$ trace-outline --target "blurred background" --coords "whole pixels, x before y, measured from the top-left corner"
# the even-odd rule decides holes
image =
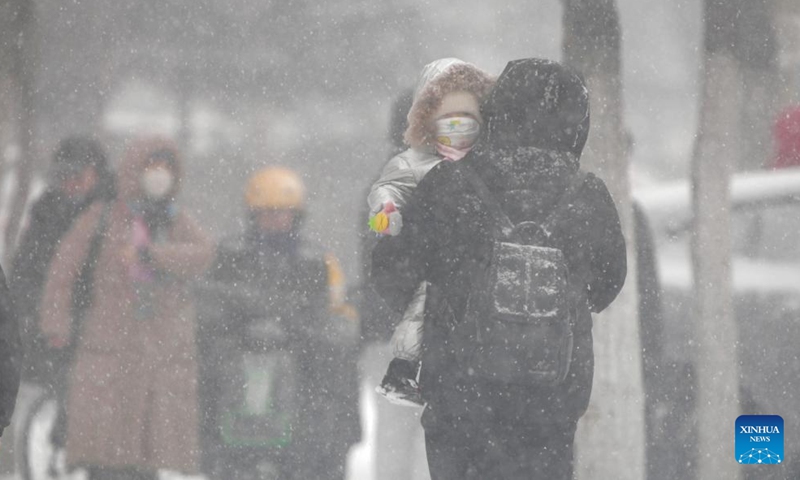
[[[443,56],[458,56],[498,75],[508,60],[531,56],[561,58],[562,7],[559,1],[510,2],[501,6],[468,0],[455,7],[434,2],[406,1],[388,3],[353,0],[327,2],[230,0],[111,2],[92,1],[4,0],[2,14],[3,56],[0,95],[0,144],[5,182],[23,166],[34,180],[41,175],[58,140],[74,132],[100,135],[116,159],[127,139],[139,133],[157,131],[177,138],[189,158],[183,200],[218,236],[236,229],[244,177],[257,166],[276,162],[290,165],[302,171],[313,195],[308,228],[339,254],[351,279],[357,274],[356,226],[364,192],[385,161],[390,102],[400,90],[413,85],[423,64]],[[658,180],[685,175],[696,124],[696,105],[702,19],[700,0],[657,1],[623,0],[618,3],[622,23],[626,120],[636,145],[633,164]],[[11,202],[3,202],[2,221],[9,221]],[[206,195],[211,185],[218,195]]]
[[[349,0],[327,2],[231,0],[108,2],[93,1],[3,0],[0,15],[0,75],[0,174],[8,184],[25,168],[25,181],[40,177],[57,142],[70,133],[99,134],[116,159],[127,139],[141,132],[161,132],[178,139],[189,159],[183,200],[219,235],[233,230],[240,205],[242,181],[254,167],[279,161],[302,171],[313,193],[309,228],[340,254],[350,278],[357,275],[354,225],[365,189],[386,158],[385,136],[391,100],[402,88],[413,86],[422,65],[438,57],[457,56],[499,75],[507,60],[531,56],[561,59],[562,6],[560,1],[507,2],[499,6],[473,0],[462,1],[457,6],[415,0],[387,3]],[[697,124],[703,17],[702,0],[619,0],[625,125],[634,144],[631,163],[642,179],[663,180],[687,176]],[[790,0],[776,0],[772,15],[762,10],[749,23],[763,48],[753,55],[764,76],[791,75],[794,88],[752,93],[772,110],[797,98],[799,73],[797,6]],[[4,202],[0,220],[16,225],[13,202]],[[762,148],[768,148],[769,128],[761,126]],[[205,195],[212,184],[218,196]],[[767,86],[759,77],[753,87]]]
[[[176,139],[187,159],[181,201],[217,239],[241,231],[243,180],[258,167],[278,162],[301,172],[311,194],[306,231],[340,257],[351,286],[361,283],[359,240],[366,191],[387,159],[390,105],[399,92],[413,85],[423,65],[439,57],[456,56],[498,75],[509,60],[526,57],[563,58],[565,1],[542,0],[495,3],[475,0],[457,2],[336,0],[326,2],[253,0],[139,0],[131,3],[94,0],[0,0],[0,232],[0,255],[4,267],[24,220],[25,205],[42,187],[49,160],[58,142],[67,135],[87,133],[101,138],[115,163],[129,140],[142,133],[160,133]],[[620,28],[622,109],[633,190],[689,177],[701,115],[705,9],[710,0],[616,0]],[[772,124],[779,110],[800,102],[800,3],[795,0],[747,0],[737,3],[744,20],[738,23],[735,50],[744,83],[741,116],[742,153],[732,171],[761,170],[773,155]]]

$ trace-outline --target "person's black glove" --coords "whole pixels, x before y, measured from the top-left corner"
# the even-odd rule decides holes
[[[424,405],[418,383],[416,379],[420,363],[399,358],[395,358],[390,362],[387,372],[382,381],[380,386],[376,387],[376,391],[392,403],[405,406],[420,406]]]
[[[406,379],[416,380],[418,368],[419,367],[418,362],[415,362],[399,358],[393,358],[388,367],[382,383],[395,380]]]

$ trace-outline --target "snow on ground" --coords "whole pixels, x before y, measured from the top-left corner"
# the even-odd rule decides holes
[[[376,407],[375,403],[377,399],[372,385],[363,382],[361,390],[361,397],[360,401],[362,428],[362,441],[351,449],[350,455],[348,461],[347,476],[347,480],[378,480],[374,478],[374,455],[375,441]]]
[[[375,408],[376,397],[371,386],[363,383],[361,393],[361,410],[363,431],[362,442],[354,446],[351,451],[348,460],[346,480],[375,480],[373,473],[373,463],[372,459],[374,450],[375,422],[376,413]],[[198,476],[186,476],[171,472],[162,472],[159,480],[202,480],[206,477]],[[21,480],[17,474],[0,475],[0,480]],[[84,480],[84,476],[77,472],[68,480]]]

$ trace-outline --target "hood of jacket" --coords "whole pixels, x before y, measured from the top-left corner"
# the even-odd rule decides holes
[[[516,220],[540,220],[539,216],[556,202],[580,166],[580,155],[585,144],[589,129],[589,99],[587,90],[580,76],[570,69],[556,62],[539,59],[524,59],[510,62],[500,76],[484,104],[483,110],[486,120],[483,138],[468,157],[490,190],[494,192],[510,217]]]
[[[143,171],[151,164],[154,155],[170,157],[172,161],[168,163],[174,177],[171,189],[166,197],[173,199],[179,194],[181,180],[183,172],[183,161],[174,142],[164,137],[142,137],[134,141],[126,151],[119,169],[119,192],[120,198],[127,201],[143,197],[140,182]]]
[[[432,146],[435,142],[432,118],[434,114],[441,105],[443,99],[448,93],[463,91],[474,94],[479,103],[486,97],[494,82],[494,77],[483,71],[474,65],[455,58],[443,58],[427,64],[423,69],[414,94],[413,102],[407,116],[408,126],[404,134],[404,142],[413,148]]]
[[[590,119],[588,90],[579,74],[571,69],[554,61],[539,59],[523,59],[509,62],[497,81],[495,87],[489,95],[483,107],[486,118],[485,141],[490,148],[536,147],[542,149],[568,152],[580,157],[588,135]]]

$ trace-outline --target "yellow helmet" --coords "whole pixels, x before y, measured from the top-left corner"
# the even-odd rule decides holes
[[[303,210],[305,205],[305,187],[299,176],[293,171],[284,167],[267,167],[258,171],[250,177],[246,185],[245,202],[250,209],[282,209]]]

